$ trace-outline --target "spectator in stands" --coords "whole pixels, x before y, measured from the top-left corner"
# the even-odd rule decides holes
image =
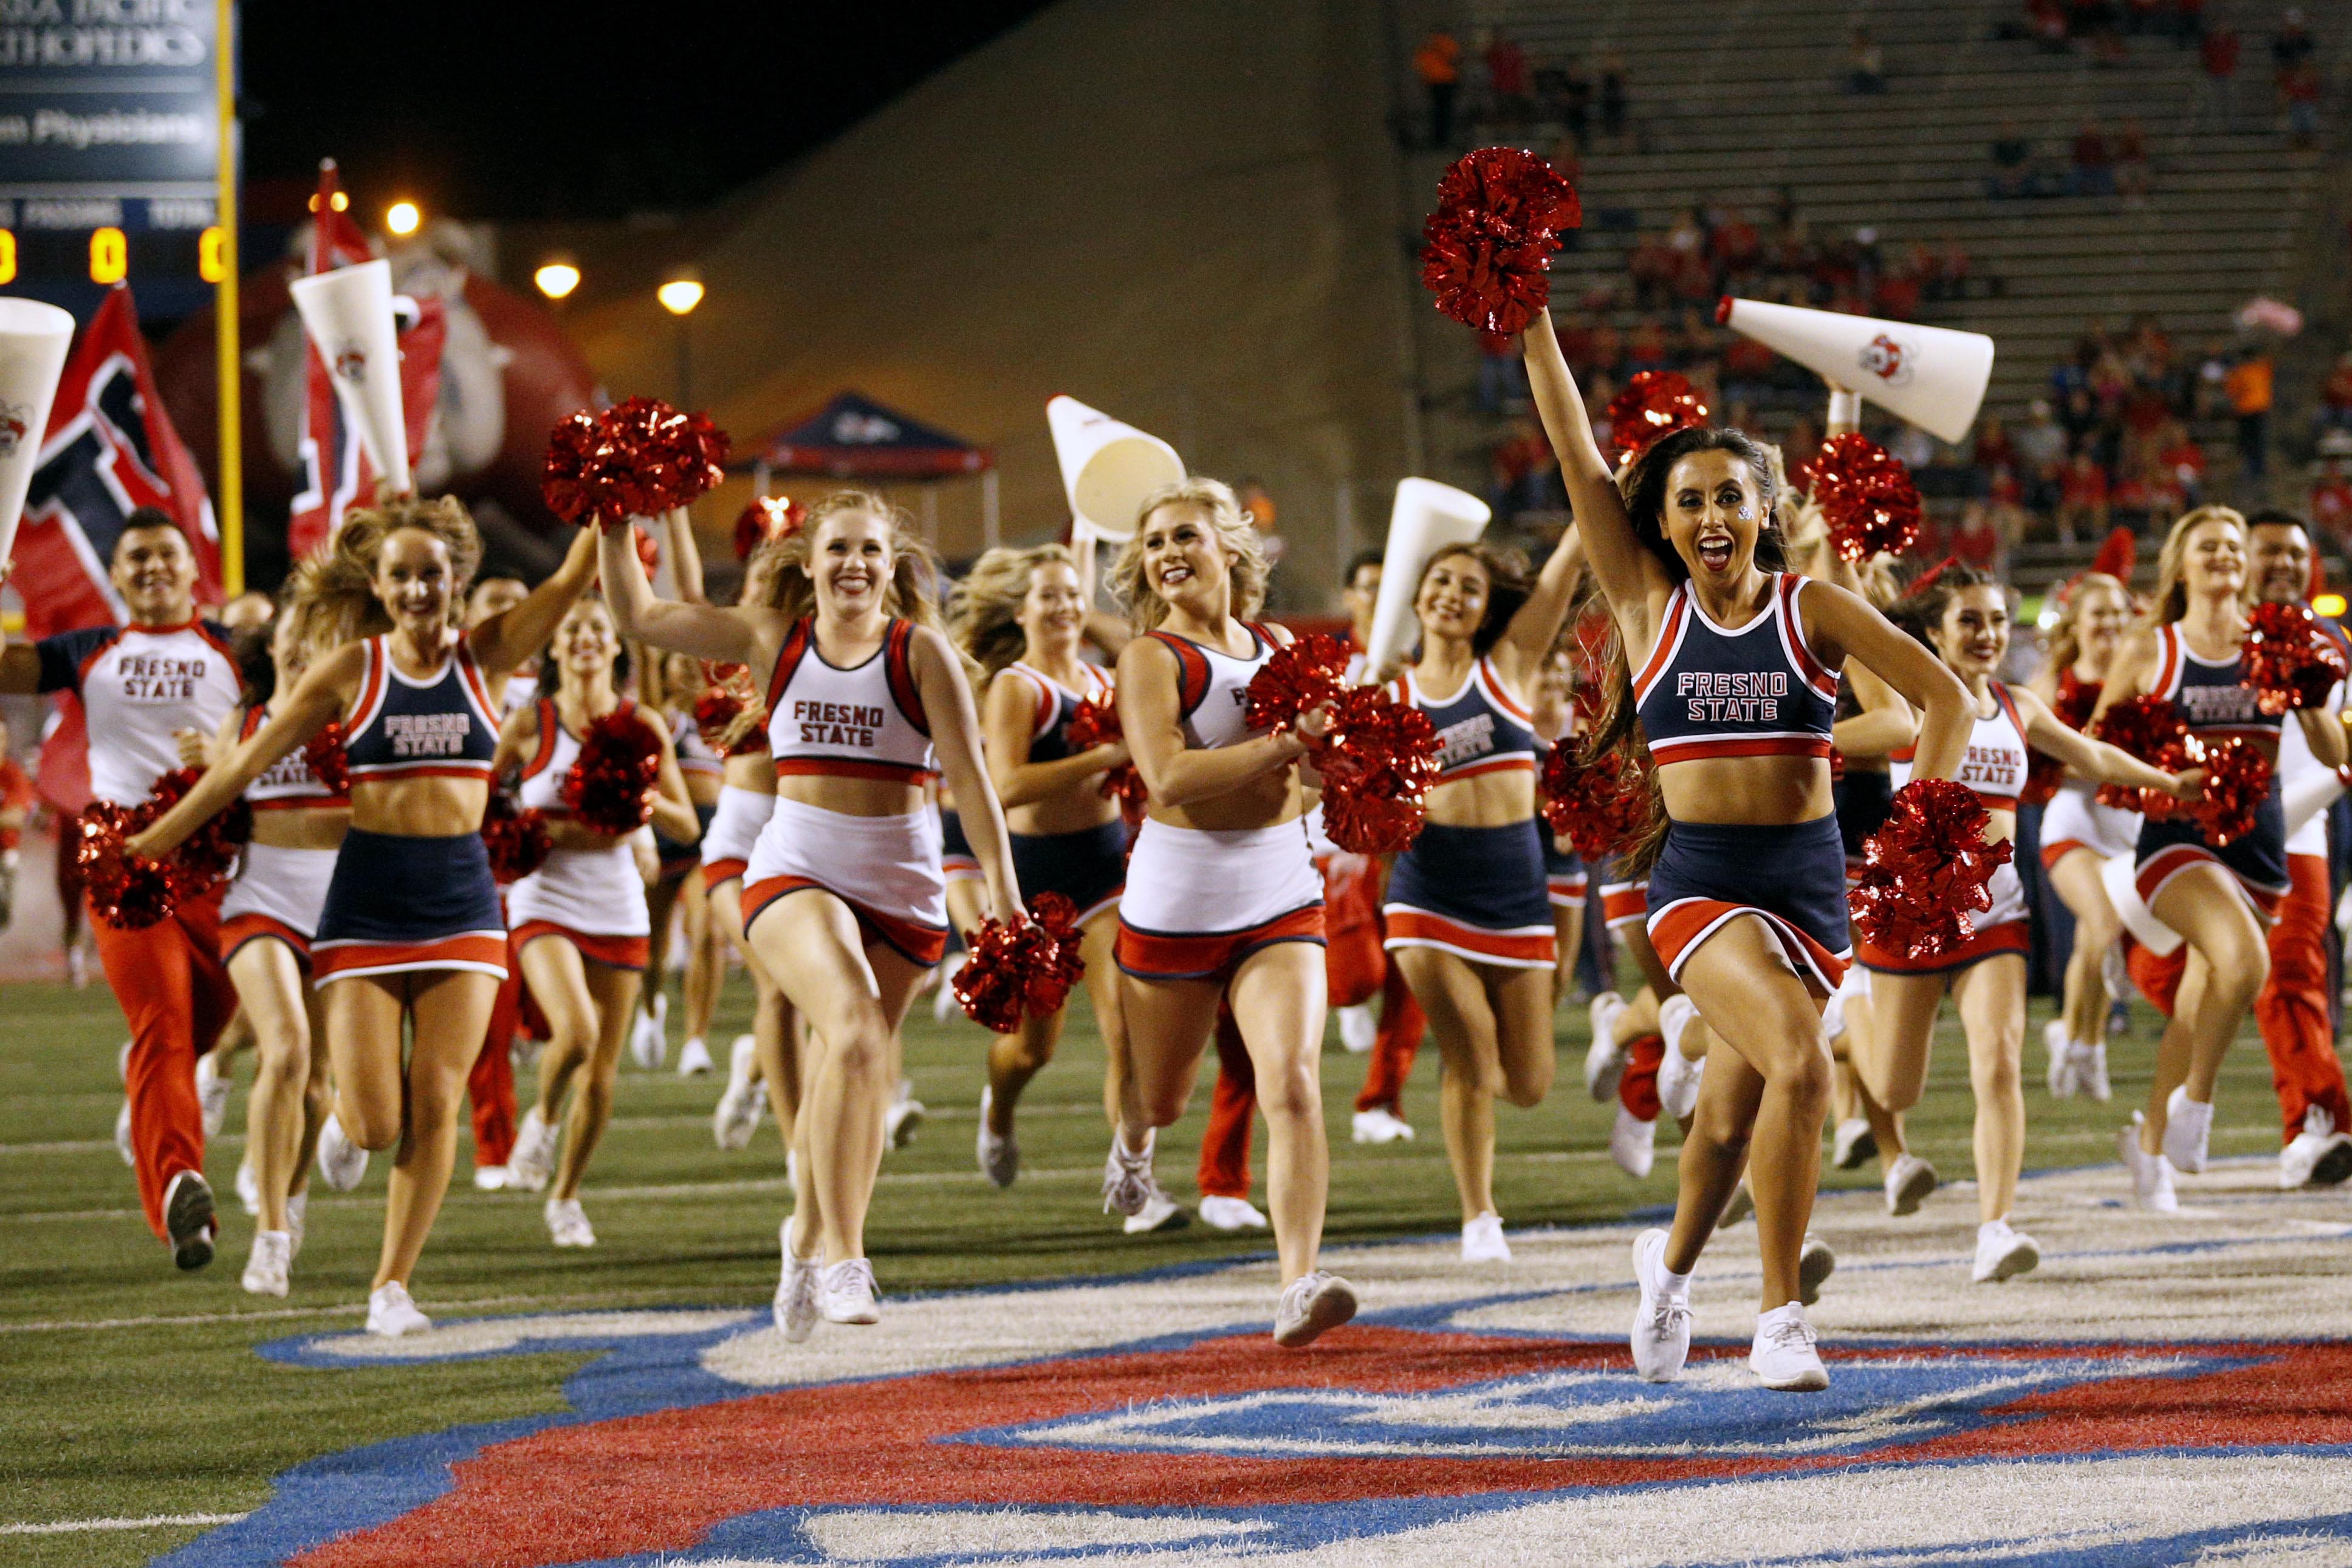
[[[1521,354],[1516,340],[1508,335],[1479,333],[1481,356],[1476,393],[1477,409],[1486,413],[1499,413],[1510,403],[1525,396]]]
[[[2017,470],[2029,506],[2038,511],[2053,507],[2058,497],[2059,475],[2069,450],[2067,433],[2053,418],[2052,405],[2046,399],[2037,398],[2030,402],[2028,417],[2011,436],[2017,456]]]
[[[1488,499],[1497,516],[1507,519],[1524,510],[1546,510],[1551,503],[1550,481],[1558,467],[1549,442],[1533,422],[1523,418],[1514,423],[1510,434],[1493,450],[1494,487]]]
[[[1635,304],[1641,309],[1661,308],[1671,301],[1682,260],[1666,235],[1654,235],[1641,239],[1629,257],[1627,267],[1633,286]]]
[[[2308,151],[2315,145],[2318,134],[2318,109],[2325,84],[2316,62],[2306,57],[2281,72],[2278,89],[2293,145],[2298,150]]]
[[[2072,547],[2083,538],[2102,538],[2110,530],[2108,476],[2086,445],[2076,450],[2062,472],[2055,521],[2060,542]]]
[[[2147,136],[2140,121],[2135,117],[2124,120],[2114,144],[2116,188],[2131,206],[2144,205],[2151,184],[2151,168]]]
[[[1858,95],[1879,95],[1887,90],[1883,50],[1866,27],[1857,27],[1853,30],[1850,51],[1850,67],[1846,88],[1849,93]]]
[[[2242,41],[2236,31],[2225,23],[2206,30],[2200,43],[2201,78],[2195,122],[2228,123],[2234,115],[2234,81],[2242,50]]]
[[[1599,110],[1601,133],[1614,142],[1622,143],[1626,131],[1630,105],[1629,74],[1623,57],[1614,49],[1603,56],[1599,76]]]
[[[2086,120],[2072,143],[2067,190],[2071,195],[2109,196],[2116,193],[2113,149],[2101,123],[2095,119]]]
[[[2190,409],[2191,417],[2201,420],[2222,417],[2228,406],[2226,385],[2232,362],[2226,341],[2217,339],[2209,342],[2200,361]]]
[[[22,766],[10,755],[8,728],[5,716],[0,716],[0,932],[11,924],[20,862],[19,841],[35,803],[35,790]]]
[[[2178,488],[2182,498],[2181,510],[2203,503],[2207,459],[2202,447],[2193,439],[2185,424],[2175,419],[2167,425],[2158,445],[2156,459]]]
[[[2271,50],[2276,68],[2283,74],[2312,59],[2316,52],[2316,43],[2308,28],[2302,6],[2288,6],[2283,13],[2279,30],[2273,38]]]
[[[1540,110],[1546,118],[1561,126],[1564,134],[1581,150],[1589,135],[1593,89],[1591,79],[1581,60],[1572,57],[1560,66],[1538,68],[1534,75]]]
[[[2064,53],[2069,49],[2067,12],[2062,0],[2026,0],[2024,35],[2033,40],[2044,53]]]
[[[2032,141],[2023,134],[2014,119],[2003,119],[1989,151],[1993,171],[1985,182],[1988,195],[1996,199],[2018,198],[2035,195],[2032,166],[2035,151]]]
[[[2242,477],[2257,485],[2267,477],[2267,429],[2273,394],[2274,367],[2268,350],[2259,348],[2248,350],[2229,371],[2223,387],[2236,427]]]
[[[1507,128],[1522,129],[1532,117],[1530,62],[1523,47],[1500,30],[1495,31],[1483,52],[1496,119]]]
[[[2352,433],[2352,350],[2340,355],[2320,392],[2318,405],[2314,413],[2313,434],[2315,441],[2334,432]]]
[[[2329,457],[2315,483],[2309,497],[2309,510],[2315,523],[2324,529],[2338,549],[2352,549],[2352,478],[2346,476],[2344,461],[2338,457]]]
[[[1447,150],[1453,145],[1454,111],[1459,90],[1461,47],[1458,40],[1444,28],[1433,28],[1413,55],[1413,68],[1425,91],[1429,114],[1429,146],[1435,150]]]
[[[1727,208],[1723,220],[1709,237],[1708,245],[1717,291],[1736,291],[1734,287],[1756,271],[1763,258],[1762,237],[1738,208]]]

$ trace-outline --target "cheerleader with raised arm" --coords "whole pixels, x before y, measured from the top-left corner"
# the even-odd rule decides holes
[[[2147,1106],[2119,1132],[2118,1145],[2141,1207],[2176,1210],[2173,1174],[2205,1169],[2220,1063],[2270,973],[2265,927],[2291,885],[2283,805],[2274,777],[2249,833],[2214,845],[2192,820],[2143,821],[2137,846],[2136,893],[2156,920],[2184,938],[2189,951],[2176,1009],[2161,1038]],[[2284,716],[2266,712],[2242,676],[2248,587],[2248,539],[2244,519],[2231,508],[2208,505],[2188,512],[2171,527],[2160,553],[2155,601],[2117,651],[2100,697],[2098,715],[2143,694],[2170,699],[2195,737],[2248,739],[2276,763]],[[2344,728],[2320,707],[2294,713],[2315,762],[2335,768],[2347,759]]]
[[[605,533],[601,550],[609,598],[625,635],[716,662],[745,664],[765,676],[777,803],[743,873],[746,936],[812,1030],[796,1129],[796,1208],[781,1231],[785,1264],[775,1303],[776,1322],[788,1340],[803,1340],[819,1321],[866,1324],[879,1321],[874,1273],[866,1253],[865,1226],[885,1140],[885,1116],[902,1052],[898,1030],[908,1005],[945,946],[946,922],[939,835],[925,788],[942,769],[961,802],[967,834],[985,872],[992,913],[1006,919],[1023,913],[996,797],[983,768],[978,718],[959,656],[938,625],[931,560],[895,507],[866,492],[841,492],[812,507],[803,528],[772,547],[781,551],[768,596],[731,609],[656,600],[624,530]]]
[[[352,778],[352,814],[311,944],[312,969],[321,988],[341,1127],[360,1148],[397,1151],[387,1200],[384,1240],[369,1303],[368,1331],[395,1336],[430,1326],[406,1288],[448,1184],[467,1073],[478,1056],[506,960],[506,934],[480,830],[499,727],[492,686],[541,646],[597,570],[592,540],[579,538],[557,571],[517,606],[460,633],[453,623],[480,552],[479,536],[462,505],[448,498],[396,501],[348,515],[333,547],[367,573],[394,630],[319,658],[268,720],[131,844],[136,854],[165,855],[280,760],[340,719]]]
[[[1864,944],[1861,960],[1873,972],[1874,1038],[1861,1065],[1873,1096],[1896,1113],[1916,1105],[1924,1090],[1935,1021],[1947,994],[1954,1000],[1966,1036],[1975,1103],[1974,1150],[1980,1222],[1970,1276],[1976,1282],[1994,1282],[2028,1271],[2039,1262],[2038,1246],[2009,1222],[2022,1166],[2024,1133],[2021,1058],[2026,1016],[2026,959],[2031,939],[2022,885],[2013,863],[1999,867],[1990,885],[1991,909],[1972,916],[1975,933],[1966,944],[1933,958],[1916,959]],[[1972,789],[1991,816],[1987,837],[1996,841],[2012,836],[2030,746],[2092,780],[2193,799],[2201,786],[2201,774],[2166,774],[2067,726],[2032,691],[2010,688],[1995,677],[2009,652],[2011,624],[2007,588],[1984,571],[1958,565],[1945,569],[1929,591],[1906,600],[1899,612],[1965,685],[1974,704],[1974,720],[1958,780]],[[1896,1188],[1907,1155],[1900,1146],[1880,1149],[1887,1163],[1888,1207],[1899,1213]],[[1909,758],[1897,752],[1898,787]]]
[[[601,600],[590,596],[570,607],[549,649],[553,690],[508,718],[499,736],[494,770],[520,769],[520,807],[543,814],[552,847],[542,864],[511,886],[506,901],[514,949],[551,1034],[540,1061],[536,1101],[523,1117],[508,1166],[509,1185],[535,1192],[554,1185],[542,1210],[551,1240],[557,1247],[591,1248],[597,1239],[578,1198],[585,1169],[609,1122],[620,1056],[632,1027],[653,933],[646,888],[626,833],[614,834],[583,820],[565,800],[565,784],[599,722],[636,726],[659,750],[658,792],[650,812],[656,831],[678,842],[693,842],[700,829],[659,712],[621,697],[615,685],[622,651],[611,613]]]
[[[1876,672],[1925,714],[1917,769],[1923,778],[1950,778],[1958,768],[1969,727],[1966,693],[1955,676],[1857,595],[1786,572],[1768,454],[1738,431],[1696,426],[1659,438],[1615,481],[1545,313],[1523,335],[1532,388],[1567,484],[1585,550],[1622,641],[1610,706],[1595,733],[1601,745],[1624,742],[1638,719],[1656,764],[1664,813],[1633,852],[1633,869],[1649,868],[1648,931],[1660,957],[1710,1027],[1713,1037],[1682,1162],[1674,1228],[1643,1231],[1633,1249],[1641,1298],[1632,1336],[1636,1372],[1654,1381],[1678,1377],[1688,1352],[1688,1279],[1746,1165],[1758,1223],[1763,1291],[1750,1365],[1770,1389],[1817,1389],[1828,1383],[1800,1301],[1800,1256],[1818,1183],[1829,1071],[1820,1017],[1849,959],[1843,849],[1832,807],[1829,764],[1837,670],[1850,655]]]
[[[1314,869],[1298,764],[1328,717],[1310,709],[1293,730],[1253,733],[1246,721],[1246,688],[1288,633],[1255,624],[1267,570],[1257,535],[1223,483],[1198,477],[1158,490],[1139,507],[1137,529],[1115,565],[1113,587],[1141,633],[1119,654],[1117,690],[1124,736],[1150,796],[1120,904],[1117,959],[1126,977],[1123,1004],[1132,1065],[1103,1186],[1108,1208],[1138,1214],[1152,1197],[1151,1158],[1156,1130],[1181,1118],[1221,1002],[1229,1002],[1250,1060],[1269,1127],[1268,1203],[1283,1284],[1273,1334],[1280,1345],[1301,1346],[1352,1317],[1358,1303],[1352,1286],[1317,1265],[1329,1174],[1319,1087],[1319,1052],[1326,1010],[1321,880]]]

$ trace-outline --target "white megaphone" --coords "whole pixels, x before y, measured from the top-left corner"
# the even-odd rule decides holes
[[[1413,607],[1421,578],[1430,560],[1443,549],[1472,542],[1483,532],[1492,516],[1487,504],[1463,491],[1426,478],[1408,477],[1398,483],[1383,558],[1381,581],[1366,652],[1364,677],[1368,682],[1411,649],[1419,632]]]
[[[1995,350],[1993,340],[1982,334],[1726,297],[1717,305],[1717,320],[1812,370],[1833,386],[1853,392],[1950,444],[1964,439],[1987,391]]]
[[[74,329],[74,318],[63,309],[37,301],[0,298],[0,564],[9,559]]]
[[[1181,481],[1187,476],[1181,458],[1169,443],[1129,425],[1066,394],[1049,399],[1046,413],[1071,510],[1076,520],[1097,538],[1120,543],[1134,535],[1142,500],[1159,488]]]
[[[289,288],[310,338],[327,368],[345,417],[357,432],[369,460],[395,495],[412,490],[399,370],[399,354],[389,263],[380,258],[297,279]]]
[[[2126,852],[2107,860],[2102,863],[2101,878],[2113,907],[2133,938],[2157,956],[2168,956],[2181,946],[2185,938],[2158,918],[2137,893],[2136,855]]]

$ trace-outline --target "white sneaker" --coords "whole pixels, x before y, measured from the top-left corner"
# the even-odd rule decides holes
[[[1245,1198],[1224,1196],[1202,1196],[1197,1207],[1201,1219],[1214,1229],[1230,1232],[1246,1228],[1262,1229],[1268,1228],[1269,1222],[1266,1216]]]
[[[2309,1186],[2334,1186],[2352,1176],[2352,1136],[2336,1129],[2331,1113],[2315,1103],[2306,1110],[2302,1131],[2282,1149],[2280,1160],[2280,1186],[2286,1190]]]
[[[1414,1128],[1383,1106],[1370,1110],[1355,1112],[1351,1119],[1351,1139],[1356,1144],[1381,1145],[1398,1141],[1412,1141],[1415,1136]]]
[[[486,1191],[504,1190],[509,1185],[509,1171],[505,1166],[484,1166],[474,1168],[473,1184],[478,1190]]]
[[[1637,1179],[1646,1177],[1654,1168],[1654,1155],[1655,1122],[1639,1119],[1622,1104],[1618,1108],[1610,1138],[1610,1152],[1612,1161],[1628,1176]]]
[[[261,1197],[257,1176],[248,1157],[239,1163],[234,1184],[236,1193],[245,1212],[250,1217],[258,1217],[261,1211]]]
[[[819,1284],[819,1312],[824,1321],[840,1324],[870,1325],[879,1322],[874,1273],[869,1261],[863,1258],[846,1260],[823,1270]]]
[[[1836,1260],[1833,1250],[1824,1240],[1808,1232],[1804,1237],[1800,1258],[1799,1281],[1801,1303],[1809,1307],[1819,1300],[1822,1285],[1834,1270]]]
[[[559,1248],[592,1248],[596,1245],[596,1237],[579,1201],[575,1199],[549,1198],[544,1205],[543,1214],[553,1245]]]
[[[729,1081],[713,1112],[713,1135],[718,1147],[723,1150],[740,1150],[747,1147],[756,1131],[765,1102],[762,1085],[751,1076],[757,1059],[756,1037],[749,1033],[737,1036],[731,1047]]]
[[[890,1148],[902,1148],[909,1145],[927,1114],[926,1106],[912,1098],[912,1081],[902,1079],[897,1083],[893,1098],[886,1111],[885,1126],[887,1142]]]
[[[126,1097],[120,1109],[114,1129],[114,1141],[118,1153],[125,1166],[135,1167],[136,1155],[132,1134],[131,1107]]]
[[[316,1162],[319,1172],[333,1190],[347,1192],[354,1189],[364,1176],[370,1154],[349,1139],[334,1113],[329,1112],[322,1124],[316,1152]]]
[[[1509,1262],[1513,1257],[1499,1218],[1491,1210],[1475,1217],[1462,1227],[1461,1256],[1465,1262]]]
[[[1107,1158],[1101,1192],[1105,1212],[1131,1218],[1141,1214],[1158,1188],[1151,1171],[1157,1130],[1148,1132],[1141,1150],[1130,1152],[1124,1144],[1123,1134],[1115,1128],[1112,1149]]]
[[[1584,1063],[1584,1082],[1589,1096],[1597,1103],[1604,1103],[1615,1093],[1625,1065],[1626,1052],[1615,1039],[1615,1024],[1630,1005],[1614,990],[1602,990],[1591,999],[1588,1009],[1591,1025],[1591,1040]]]
[[[677,1071],[681,1077],[703,1075],[714,1071],[714,1062],[704,1040],[699,1037],[689,1037],[681,1046]]]
[[[2063,1019],[2053,1019],[2045,1026],[2043,1037],[2048,1057],[2046,1079],[2049,1091],[2053,1098],[2062,1099],[2073,1097],[2081,1087],[2074,1071],[2074,1045],[2067,1034]]]
[[[255,1234],[247,1262],[241,1278],[242,1288],[248,1293],[283,1298],[289,1291],[289,1270],[291,1258],[291,1237],[285,1231],[258,1230]]]
[[[1705,1065],[1704,1058],[1695,1061],[1685,1058],[1679,1050],[1680,1041],[1690,1022],[1696,1017],[1696,1005],[1685,996],[1677,995],[1661,1004],[1659,1017],[1664,1049],[1656,1081],[1662,1113],[1679,1122],[1694,1113]]]
[[[780,1227],[780,1244],[782,1254],[782,1271],[772,1306],[774,1326],[788,1343],[804,1343],[822,1316],[819,1304],[822,1269],[819,1260],[800,1258],[792,1253],[789,1219]]]
[[[1688,1275],[1677,1278],[1667,1271],[1662,1260],[1669,1232],[1656,1227],[1641,1232],[1633,1244],[1633,1261],[1640,1298],[1629,1339],[1636,1375],[1645,1382],[1674,1382],[1680,1377],[1688,1355],[1691,1319],[1688,1299]]]
[[[1122,1230],[1129,1235],[1143,1235],[1163,1230],[1175,1230],[1186,1228],[1190,1224],[1191,1215],[1159,1186],[1155,1179],[1144,1206],[1139,1212],[1125,1218]]]
[[[509,1187],[531,1192],[543,1191],[551,1178],[558,1150],[559,1129],[544,1120],[535,1104],[525,1114],[519,1126],[507,1167]]]
[[[981,1102],[976,1145],[976,1160],[979,1169],[998,1188],[1006,1188],[1014,1183],[1020,1168],[1017,1143],[1012,1134],[997,1135],[990,1127],[992,1090],[984,1087]]]
[[[1358,1309],[1357,1294],[1349,1281],[1318,1269],[1306,1273],[1286,1287],[1280,1297],[1273,1334],[1276,1343],[1286,1348],[1302,1348],[1325,1333],[1351,1320]]]
[[[1971,1276],[1973,1283],[1999,1282],[2027,1272],[2037,1267],[2039,1258],[2038,1247],[2032,1238],[2012,1228],[2004,1218],[1979,1224]]]
[[[299,1256],[304,1241],[308,1191],[289,1195],[286,1202],[287,1228],[289,1239],[289,1257]]]
[[[2102,1041],[2089,1045],[2075,1044],[2072,1060],[2072,1069],[2078,1090],[2095,1102],[2105,1103],[2110,1100],[2112,1092],[2107,1066],[2105,1043]]]
[[[196,1088],[200,1098],[203,1131],[207,1139],[217,1137],[225,1124],[229,1098],[234,1086],[233,1080],[218,1071],[214,1054],[208,1051],[196,1059],[194,1072]]]
[[[630,1049],[633,1060],[639,1068],[647,1071],[658,1070],[664,1063],[667,1051],[666,1033],[667,995],[656,991],[650,1012],[640,1007],[632,1030]]]
[[[2143,1113],[2134,1112],[2131,1123],[2118,1130],[2118,1152],[2132,1178],[2136,1200],[2140,1207],[2156,1212],[2175,1213],[2179,1208],[2170,1161],[2162,1154],[2148,1155],[2141,1148],[2139,1134],[2145,1120]]]
[[[1377,1004],[1370,1001],[1335,1009],[1339,1035],[1344,1050],[1350,1054],[1363,1054],[1371,1051],[1377,1042],[1378,1035]]]
[[[418,1309],[403,1283],[394,1281],[373,1290],[369,1299],[366,1332],[382,1337],[395,1338],[410,1333],[425,1332],[431,1328],[430,1319]]]
[[[2201,1174],[2207,1166],[2213,1107],[2210,1103],[2200,1103],[2189,1098],[2185,1084],[2176,1087],[2167,1100],[2168,1123],[2162,1139],[2163,1152],[2177,1171],[2188,1174]]]
[[[1815,1348],[1816,1333],[1806,1319],[1801,1303],[1793,1301],[1759,1316],[1748,1364],[1765,1388],[1776,1391],[1820,1391],[1829,1386],[1829,1378]]]
[[[1870,1123],[1864,1117],[1854,1117],[1837,1122],[1832,1134],[1832,1163],[1834,1168],[1844,1170],[1857,1169],[1877,1155],[1878,1149]]]
[[[1885,1177],[1885,1202],[1890,1215],[1900,1217],[1914,1214],[1938,1186],[1938,1176],[1933,1166],[1915,1155],[1906,1152],[1897,1156],[1886,1168]]]

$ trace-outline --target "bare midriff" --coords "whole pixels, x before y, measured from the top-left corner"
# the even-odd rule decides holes
[[[721,780],[723,786],[766,795],[775,795],[777,779],[770,755],[765,749],[752,752],[740,752],[723,760]]]
[[[385,835],[425,838],[449,837],[479,831],[490,787],[485,779],[423,777],[353,781],[352,791],[351,826],[361,831]]]
[[[797,774],[775,777],[775,792],[778,798],[846,815],[863,817],[886,817],[908,815],[926,810],[926,796],[921,785],[887,780],[821,774]]]
[[[1008,831],[1028,836],[1043,836],[1080,832],[1099,827],[1118,816],[1118,802],[1100,792],[1101,777],[1088,779],[1052,798],[1005,809]]]
[[[351,808],[340,807],[280,807],[255,810],[251,842],[266,847],[311,851],[331,851],[339,849],[353,816]]]
[[[1667,815],[1671,820],[1695,823],[1769,826],[1804,823],[1832,813],[1830,762],[1818,757],[1767,756],[1698,758],[1663,765],[1658,771]]]
[[[1532,768],[1513,768],[1438,783],[1425,796],[1427,821],[1441,827],[1499,827],[1532,818],[1536,812],[1536,776]]]
[[[605,851],[625,843],[626,836],[614,836],[594,831],[575,819],[551,812],[545,820],[551,848],[571,851]]]

